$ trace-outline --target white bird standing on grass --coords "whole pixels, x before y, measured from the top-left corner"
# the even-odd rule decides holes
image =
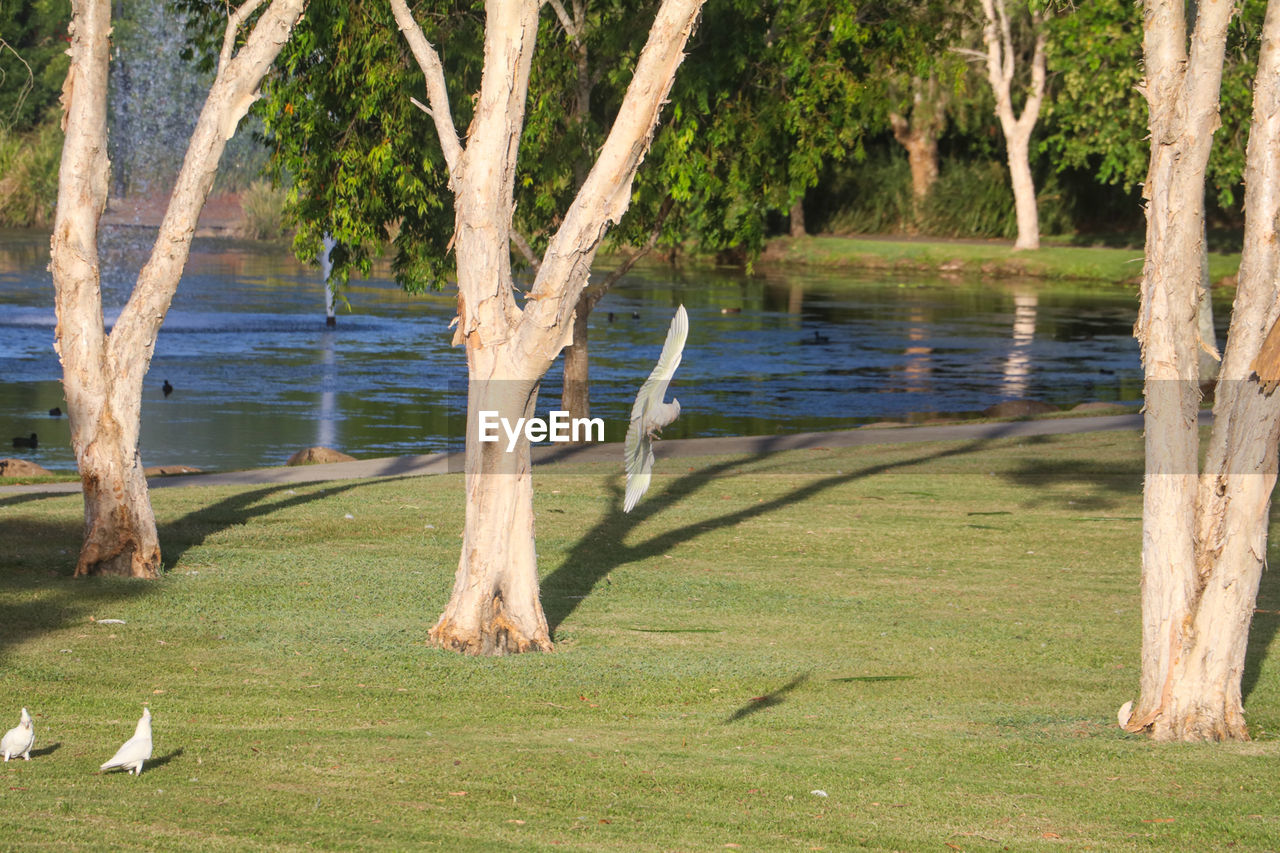
[[[631,410],[630,423],[624,445],[625,467],[627,480],[623,511],[630,512],[649,487],[654,459],[653,444],[662,428],[673,422],[679,415],[681,409],[677,398],[665,403],[663,398],[676,369],[680,363],[688,332],[688,319],[685,309],[680,305],[673,319],[657,364],[641,388]]]
[[[35,740],[33,722],[27,710],[24,706],[21,711],[19,726],[8,730],[0,741],[0,750],[3,754],[3,758],[6,763],[12,758],[20,756],[25,760],[29,760],[29,754]]]
[[[100,771],[118,767],[128,769],[132,774],[140,775],[144,761],[150,759],[152,752],[151,714],[148,707],[144,707],[142,716],[136,726],[134,735],[119,748],[113,757],[101,766]]]

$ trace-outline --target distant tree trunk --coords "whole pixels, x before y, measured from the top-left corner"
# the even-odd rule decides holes
[[[533,411],[539,381],[561,350],[573,340],[573,315],[600,241],[629,205],[632,180],[652,135],[702,0],[663,0],[608,138],[544,254],[523,309],[515,304],[510,265],[515,171],[540,3],[536,0],[495,0],[486,5],[483,77],[465,150],[453,124],[442,64],[403,0],[390,0],[398,24],[425,75],[431,111],[455,193],[459,320],[454,342],[466,345],[469,378],[465,526],[453,596],[429,636],[440,646],[469,653],[494,654],[550,649],[551,641],[538,596],[529,445],[523,437],[510,454],[496,444],[478,442],[478,413],[491,410],[512,420]]]
[[[72,443],[82,481],[85,501],[85,537],[75,571],[78,576],[102,572],[146,578],[157,577],[161,563],[157,532],[138,449],[142,384],[151,360],[155,340],[185,264],[198,215],[211,188],[221,150],[254,99],[259,82],[282,47],[305,5],[304,0],[275,0],[260,18],[235,58],[230,54],[242,21],[237,11],[229,21],[218,73],[197,124],[152,253],[110,335],[104,329],[99,287],[98,225],[106,201],[108,177],[106,104],[111,20],[109,0],[77,0],[72,5],[70,67],[63,91],[65,135],[51,252],[56,314],[55,347],[62,363]]]
[[[561,408],[572,418],[586,418],[590,416],[589,342],[588,337],[589,319],[595,307],[613,285],[631,270],[636,263],[653,249],[660,235],[662,227],[674,204],[674,200],[669,196],[661,206],[646,244],[628,253],[619,266],[598,283],[588,285],[579,296],[575,309],[572,343],[564,348]]]
[[[588,338],[589,320],[595,306],[607,291],[611,281],[606,284],[586,287],[580,295],[574,312],[572,343],[563,350],[563,373],[561,407],[572,418],[588,418],[590,414],[589,342]]]
[[[1017,236],[1014,249],[1039,249],[1038,212],[1035,187],[1030,164],[1030,142],[1029,135],[1006,135],[1008,161],[1015,204],[1015,211],[1017,226]]]
[[[1030,165],[1030,139],[1036,123],[1045,89],[1047,32],[1044,25],[1045,15],[1039,9],[1031,12],[1034,41],[1029,80],[1021,113],[1015,116],[1012,93],[1012,88],[1016,70],[1016,55],[1005,0],[981,0],[986,20],[982,35],[986,48],[987,75],[995,97],[997,116],[1000,120],[1006,143],[1007,158],[1014,197],[1018,233],[1014,249],[1037,249],[1039,245],[1038,215],[1034,182]]]
[[[889,117],[895,140],[906,150],[911,174],[913,199],[917,210],[927,197],[939,175],[938,139],[946,125],[946,111],[948,99],[938,82],[936,75],[931,74],[927,80],[917,76],[911,78],[911,104],[905,115],[891,110]]]
[[[789,233],[792,238],[799,238],[807,235],[804,208],[803,203],[804,201],[803,196],[794,201],[790,207],[789,216]]]
[[[1277,474],[1277,444],[1280,440],[1280,396],[1272,393],[1280,378],[1280,256],[1276,248],[1280,205],[1280,4],[1268,4],[1254,93],[1254,113],[1246,159],[1245,240],[1235,304],[1215,400],[1214,423],[1203,475],[1198,475],[1197,452],[1198,350],[1197,307],[1200,300],[1204,175],[1213,133],[1218,125],[1218,98],[1230,4],[1201,4],[1188,51],[1184,5],[1176,0],[1147,0],[1144,48],[1152,143],[1151,168],[1143,191],[1148,200],[1147,254],[1137,335],[1142,344],[1147,397],[1142,580],[1143,630],[1141,694],[1125,727],[1165,740],[1248,739],[1240,690],[1246,646],[1266,551],[1270,501]]]

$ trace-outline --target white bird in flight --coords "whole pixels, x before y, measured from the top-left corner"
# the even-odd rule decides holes
[[[152,751],[151,712],[145,706],[142,715],[136,726],[134,735],[119,748],[113,757],[101,766],[101,771],[117,767],[127,769],[133,774],[140,775],[144,761],[150,759]]]
[[[6,732],[0,742],[0,752],[5,762],[20,756],[25,760],[29,760],[29,754],[35,739],[33,723],[27,709],[23,707],[21,711],[20,722],[18,726]]]
[[[630,512],[649,487],[654,459],[653,444],[662,428],[673,422],[679,415],[681,408],[678,400],[662,401],[670,382],[680,362],[688,331],[688,317],[682,304],[673,318],[657,364],[640,389],[631,411],[630,422],[624,445],[625,467],[627,480],[623,508],[623,512]]]

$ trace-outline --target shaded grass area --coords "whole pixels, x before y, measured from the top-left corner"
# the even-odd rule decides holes
[[[80,511],[78,497],[0,498],[0,725],[28,705],[38,726],[34,760],[0,765],[10,804],[0,815],[4,844],[15,847],[207,848],[695,850],[843,850],[1272,849],[1280,829],[1273,787],[1280,709],[1274,646],[1280,586],[1266,575],[1245,678],[1252,744],[1207,746],[1157,745],[1116,728],[1115,709],[1137,691],[1141,444],[1132,432],[1083,436],[796,451],[761,458],[660,459],[653,489],[631,516],[619,512],[621,484],[614,465],[544,465],[535,475],[544,602],[555,629],[556,653],[475,660],[428,648],[424,638],[449,593],[459,545],[463,486],[456,476],[284,487],[163,489],[154,493],[169,570],[159,583],[72,579]],[[130,733],[144,701],[154,713],[156,759],[138,779],[95,770]]]
[[[783,238],[772,241],[761,262],[761,266],[773,265],[896,271],[943,271],[960,276],[1021,277],[1130,283],[1141,279],[1144,250],[1140,248],[1045,246],[1035,251],[1014,251],[1008,242],[912,240],[836,237],[806,237],[801,239]],[[1214,253],[1210,254],[1210,279],[1215,282],[1235,276],[1239,265],[1239,253]]]

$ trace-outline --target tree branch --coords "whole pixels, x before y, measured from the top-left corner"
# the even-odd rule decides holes
[[[591,309],[614,284],[629,272],[639,260],[649,254],[656,245],[666,220],[674,205],[674,199],[669,194],[664,200],[646,241],[642,246],[627,255],[619,267],[607,275],[604,280],[588,289],[595,291],[590,302]]]
[[[517,229],[513,227],[510,233],[510,241],[517,249],[521,255],[530,265],[536,274],[540,270],[541,262],[524,236]]]
[[[1033,15],[1033,27],[1037,30],[1031,66],[1031,80],[1023,111],[1017,123],[1029,134],[1037,120],[1045,89],[1046,79],[1046,52],[1047,34],[1044,24],[1044,18],[1038,13]]]
[[[212,186],[223,148],[258,95],[258,88],[305,9],[306,0],[273,0],[253,26],[242,49],[218,70],[192,135],[152,252],[138,276],[137,283],[108,339],[109,355],[120,373],[138,371],[139,391],[141,375],[149,365],[154,340],[176,290],[202,208]],[[139,358],[134,355],[138,346],[146,346],[145,357]]]
[[[965,57],[967,60],[977,62],[986,62],[988,55],[984,52],[969,48],[957,47],[950,47],[949,50],[958,55]]]
[[[702,4],[702,0],[663,0],[617,115],[599,155],[547,249],[518,333],[523,337],[533,336],[528,348],[545,349],[551,341],[547,357],[552,359],[567,336],[561,331],[570,327],[578,295],[585,286],[594,254],[609,226],[619,220],[628,206],[635,173],[651,141],[664,104]]]
[[[430,114],[434,122],[449,172],[451,189],[456,178],[463,150],[452,118],[442,64],[438,54],[426,38],[421,28],[413,17],[404,0],[390,0],[395,19],[423,73],[427,92],[431,107]]]
[[[569,14],[560,0],[546,0],[547,4],[551,6],[563,29],[573,42],[577,43],[580,39],[581,31],[581,21],[573,19]]]
[[[253,13],[262,4],[263,0],[247,0],[244,4],[228,15],[228,20],[224,35],[219,61],[219,70],[226,68],[232,57],[236,36],[240,27]]]

